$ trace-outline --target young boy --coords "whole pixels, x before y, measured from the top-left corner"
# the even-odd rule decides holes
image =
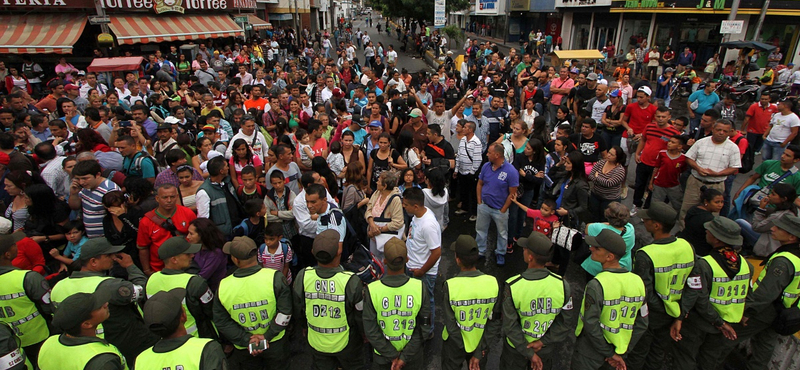
[[[669,138],[667,145],[667,149],[659,152],[656,158],[656,166],[650,180],[648,188],[652,193],[653,201],[664,202],[667,198],[674,209],[679,212],[683,201],[683,192],[680,185],[680,179],[681,173],[688,169],[686,158],[681,149],[686,143],[686,137],[682,135],[675,135]]]
[[[548,237],[551,236],[553,222],[558,221],[558,216],[554,213],[557,208],[555,200],[551,199],[545,199],[539,210],[529,208],[518,202],[515,195],[512,195],[512,201],[526,213],[528,217],[533,219],[533,230],[541,233]]]
[[[233,236],[247,236],[256,241],[263,240],[266,221],[264,217],[268,209],[261,199],[249,199],[244,204],[244,210],[248,217],[232,230]]]
[[[293,203],[296,195],[285,185],[285,177],[281,171],[273,171],[270,175],[269,181],[273,187],[266,192],[264,202],[267,207],[267,211],[266,216],[268,224],[277,223],[282,223],[285,238],[290,239],[294,237],[298,232],[296,228],[292,211]]]
[[[273,222],[268,224],[264,231],[264,242],[259,248],[257,258],[259,263],[262,267],[274,269],[282,272],[291,286],[292,280],[292,275],[290,268],[293,262],[294,254],[289,241],[283,237],[283,228],[280,222]]]
[[[242,183],[237,190],[237,195],[240,203],[245,204],[248,200],[257,199],[263,202],[265,195],[266,197],[267,188],[256,181],[256,171],[254,167],[250,166],[246,166],[241,170]]]

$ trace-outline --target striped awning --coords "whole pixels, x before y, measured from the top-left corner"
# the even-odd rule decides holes
[[[27,15],[0,15],[0,54],[49,53],[65,54],[72,53],[73,46],[82,34],[87,22],[87,16],[79,14],[31,14]]]
[[[259,30],[272,29],[272,25],[271,23],[260,18],[253,14],[247,14],[248,19],[248,23],[252,26],[253,30]]]
[[[224,15],[176,15],[170,16],[132,15],[112,16],[110,26],[120,44],[152,43],[187,40],[243,36],[243,29],[228,16]]]

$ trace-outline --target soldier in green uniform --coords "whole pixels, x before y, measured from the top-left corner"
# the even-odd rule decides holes
[[[52,336],[45,341],[40,350],[38,362],[40,370],[128,370],[126,358],[114,345],[101,338],[97,337],[97,329],[99,325],[110,318],[110,310],[109,297],[115,292],[105,289],[100,289],[92,293],[75,293],[63,300],[54,315],[52,323],[54,328],[64,332],[61,334]]]
[[[681,301],[681,315],[673,322],[670,333],[676,344],[673,353],[673,366],[678,369],[714,369],[719,365],[721,352],[725,347],[725,343],[736,339],[736,333],[730,324],[740,323],[744,312],[745,302],[749,289],[752,265],[733,249],[742,244],[741,228],[735,221],[717,215],[713,220],[705,223],[707,241],[713,248],[710,254],[698,259],[687,281],[687,288]]]
[[[294,283],[294,315],[306,333],[315,369],[319,370],[352,369],[362,369],[364,365],[364,357],[362,351],[362,324],[363,294],[362,283],[356,275],[343,269],[340,264],[341,252],[339,234],[336,230],[328,229],[317,235],[313,242],[312,253],[318,263],[317,267],[307,267],[299,272]]]
[[[160,291],[149,297],[144,308],[144,317],[145,325],[153,332],[162,338],[152,347],[145,350],[137,358],[136,363],[137,369],[154,369],[219,370],[226,369],[226,357],[220,344],[214,340],[206,338],[198,338],[188,333],[186,326],[188,315],[183,302],[189,294],[182,288],[175,288],[168,291]]]
[[[779,304],[786,309],[796,304],[800,293],[800,218],[786,214],[774,221],[770,236],[782,245],[771,255],[746,298],[744,312],[741,323],[732,325],[737,335],[737,340],[731,344],[721,353],[726,354],[739,343],[751,338],[752,355],[747,362],[747,370],[766,369],[773,354],[777,341],[778,335],[771,326],[778,313],[775,307]]]
[[[257,247],[253,240],[248,237],[237,237],[223,246],[223,252],[230,255],[233,262],[237,267],[233,274],[223,279],[220,283],[217,296],[214,300],[213,315],[214,322],[222,337],[233,343],[235,348],[230,360],[231,369],[288,369],[288,340],[284,335],[292,315],[292,301],[291,290],[283,274],[277,270],[263,268],[259,265],[257,257]],[[267,350],[250,352],[250,344],[257,345],[266,341]]]
[[[665,351],[671,341],[669,330],[675,319],[680,316],[681,311],[680,302],[687,279],[695,263],[695,256],[693,248],[686,240],[672,236],[670,232],[678,216],[673,207],[661,202],[653,202],[649,208],[639,213],[646,229],[654,238],[653,242],[636,252],[632,272],[640,276],[645,284],[650,311],[649,324],[645,334],[628,357],[627,364],[632,369],[660,369],[665,360]]]
[[[553,368],[558,343],[566,340],[571,329],[566,322],[572,322],[573,308],[569,285],[562,277],[551,272],[544,265],[551,261],[553,256],[552,241],[542,233],[533,231],[528,238],[520,238],[517,243],[523,248],[523,258],[527,265],[527,269],[522,274],[512,277],[506,281],[502,308],[503,312],[503,331],[506,337],[504,343],[501,364],[501,369],[526,369],[530,367],[548,370]]]
[[[110,292],[109,303],[110,317],[98,326],[98,336],[119,348],[129,364],[133,364],[139,353],[153,345],[159,338],[145,327],[137,303],[144,299],[144,289],[146,278],[140,269],[134,265],[130,255],[120,252],[125,246],[113,246],[104,238],[93,238],[82,245],[79,260],[82,270],[73,272],[70,277],[59,282],[52,288],[51,297],[57,314],[60,305],[66,298],[78,293],[92,293],[101,289]],[[128,280],[110,277],[107,272],[113,267],[115,262],[128,272]]]
[[[185,272],[191,265],[195,253],[199,252],[201,245],[188,243],[184,237],[172,237],[164,242],[158,250],[159,257],[164,263],[164,269],[151,275],[147,282],[145,291],[148,298],[161,291],[167,291],[177,288],[183,288],[187,294],[184,306],[187,318],[186,331],[195,337],[216,339],[217,335],[211,320],[212,316],[213,300],[214,295],[203,278],[197,275],[191,274]]]
[[[488,358],[487,353],[490,343],[500,338],[501,322],[500,287],[496,278],[477,270],[476,265],[479,259],[479,250],[475,239],[468,235],[460,235],[451,247],[455,252],[456,263],[461,270],[456,276],[445,281],[443,288],[445,306],[443,310],[445,327],[442,333],[443,340],[442,353],[442,370],[460,370],[464,362],[468,363],[470,369],[484,369]]]
[[[20,231],[11,235],[0,235],[0,323],[9,325],[17,335],[31,363],[35,366],[40,346],[50,334],[46,319],[51,315],[50,294],[50,288],[43,276],[34,271],[18,269],[12,265],[13,259],[17,257],[18,251],[16,243],[26,235]]]
[[[599,262],[604,270],[587,283],[576,332],[577,340],[571,366],[571,370],[595,370],[606,367],[625,369],[626,365],[625,355],[629,355],[636,343],[646,330],[648,323],[648,305],[645,301],[645,286],[641,278],[621,267],[618,260],[626,253],[626,244],[620,235],[613,231],[607,229],[602,231],[595,237],[587,236],[586,241],[590,248],[592,260]]]
[[[379,281],[375,281],[365,287],[364,298],[363,322],[365,335],[374,348],[373,369],[395,369],[400,368],[410,370],[423,369],[423,349],[424,337],[430,330],[430,301],[420,279],[412,279],[405,274],[405,266],[408,259],[406,243],[393,236],[384,246],[384,263],[386,267],[386,273]]]
[[[8,324],[0,324],[0,369],[7,370],[34,370],[30,360],[27,356],[21,345],[21,341],[15,333],[14,329]]]

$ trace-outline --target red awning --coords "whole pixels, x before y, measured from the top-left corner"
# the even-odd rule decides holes
[[[13,54],[55,53],[59,54],[72,53],[73,46],[81,35],[87,22],[87,15],[75,14],[31,14],[27,15],[6,15],[0,16],[0,54],[8,53]]]
[[[88,71],[93,72],[108,72],[135,71],[139,69],[143,61],[143,57],[115,57],[111,58],[97,58],[93,59],[91,64],[87,68]]]
[[[151,43],[212,38],[221,38],[235,36],[243,36],[243,30],[228,15],[183,15],[161,16],[139,15],[123,15],[119,16],[112,16],[110,26],[120,44]]]
[[[253,30],[260,30],[271,29],[273,28],[270,22],[268,22],[262,19],[253,14],[247,14],[248,19],[248,23],[252,26]]]

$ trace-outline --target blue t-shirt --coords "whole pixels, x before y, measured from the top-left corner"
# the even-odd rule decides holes
[[[136,166],[135,163],[136,160],[146,154],[139,152],[134,155],[133,159],[125,156],[123,164],[123,173],[127,176],[134,176],[144,178],[153,178],[157,175],[155,174],[154,161],[147,158],[142,158],[140,166]]]
[[[713,108],[715,104],[719,102],[720,100],[719,96],[714,92],[708,95],[706,95],[704,90],[698,90],[691,94],[688,100],[692,102],[698,101],[698,106],[694,113],[703,114],[708,110]]]
[[[367,131],[363,129],[359,129],[358,131],[353,131],[348,128],[345,128],[344,131],[348,131],[353,132],[354,136],[354,144],[359,146],[363,144],[364,142],[365,137],[368,135]]]
[[[626,253],[619,261],[621,266],[630,272],[632,267],[632,261],[631,252],[635,242],[635,231],[632,224],[628,223],[625,227],[625,231],[622,237],[626,245]],[[581,265],[583,269],[593,276],[595,276],[603,270],[603,269],[600,263],[593,260],[589,256]],[[608,229],[620,234],[620,231],[612,226],[601,223],[592,223],[587,226],[587,234],[591,236],[597,236],[603,229]]]
[[[69,258],[73,260],[78,260],[80,256],[81,252],[81,248],[84,243],[89,240],[87,236],[83,236],[81,240],[76,244],[71,243],[73,242],[68,242],[63,252],[63,256]]]
[[[519,186],[519,174],[514,166],[505,161],[496,171],[492,167],[492,163],[488,162],[484,164],[479,177],[483,182],[481,194],[482,202],[494,209],[499,209],[503,207],[509,194],[509,188]]]

